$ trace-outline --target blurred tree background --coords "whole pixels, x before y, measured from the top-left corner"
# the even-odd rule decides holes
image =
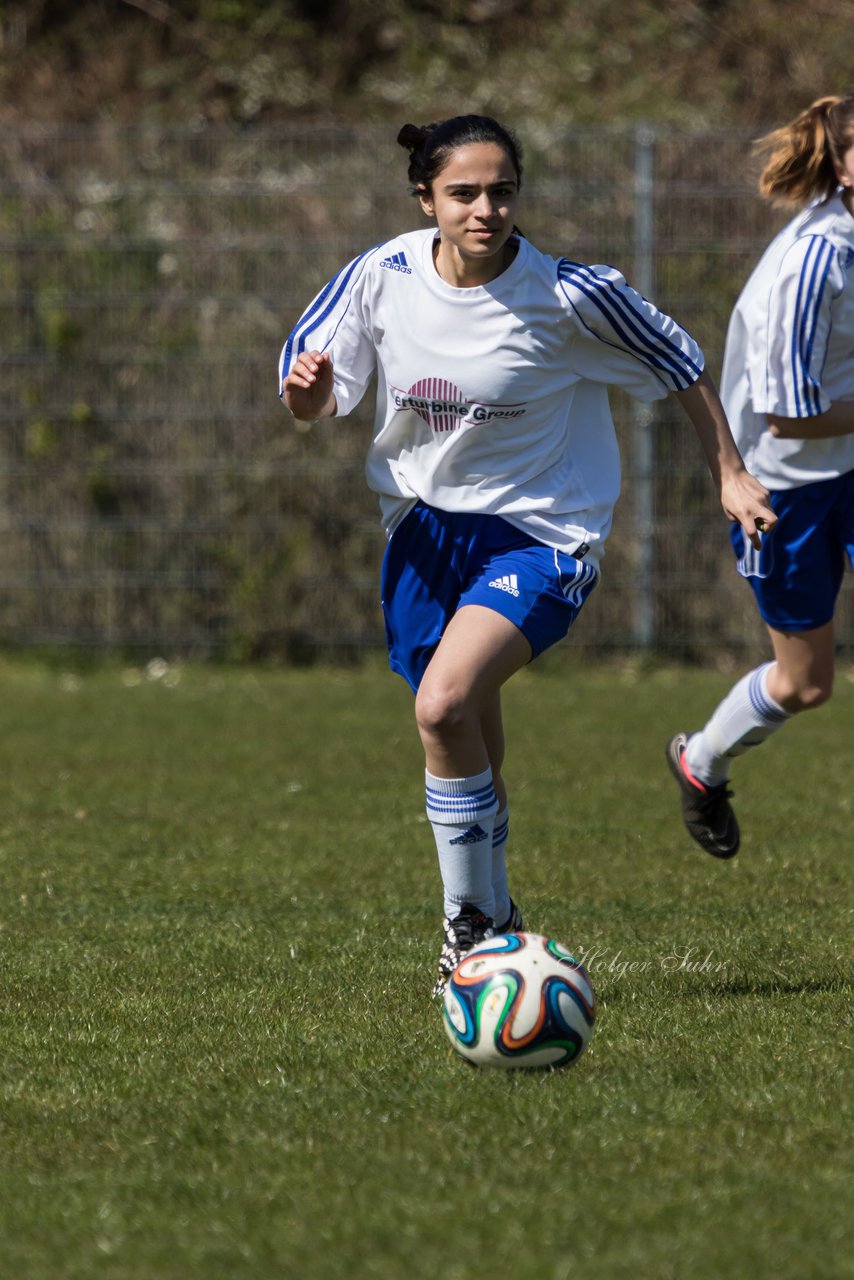
[[[776,122],[820,94],[844,91],[854,82],[854,0],[540,0],[195,0],[7,0],[0,4],[0,95],[3,120],[272,124],[280,122],[438,118],[459,109],[478,109],[507,119],[592,124],[640,119],[686,126],[759,125]]]
[[[749,141],[821,95],[852,89],[853,0],[386,0],[0,0],[0,628],[0,645],[69,645],[303,660],[382,644],[376,571],[382,548],[376,501],[361,477],[373,397],[346,422],[298,431],[276,400],[275,363],[284,338],[315,291],[352,255],[419,221],[395,138],[399,125],[471,110],[492,113],[516,128],[525,148],[525,232],[545,251],[618,266],[699,338],[715,377],[727,318],[743,278],[779,217],[755,197]],[[615,648],[654,644],[702,660],[765,641],[748,593],[733,575],[723,524],[695,440],[671,401],[646,419],[614,397],[626,482],[606,560],[608,586],[590,604],[572,642]],[[840,638],[854,638],[854,594],[849,580],[839,612]]]

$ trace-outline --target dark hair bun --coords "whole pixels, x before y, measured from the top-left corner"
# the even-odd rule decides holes
[[[397,136],[397,142],[411,152],[421,147],[426,139],[433,130],[436,125],[418,126],[407,122],[400,130]]]

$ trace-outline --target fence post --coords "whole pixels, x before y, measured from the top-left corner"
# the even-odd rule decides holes
[[[650,407],[633,398],[632,402],[631,431],[636,553],[633,618],[633,639],[636,646],[648,649],[655,641],[653,520],[654,516],[654,455],[653,414]],[[654,158],[655,133],[648,124],[637,126],[634,137],[634,286],[645,298],[652,298],[654,294]]]

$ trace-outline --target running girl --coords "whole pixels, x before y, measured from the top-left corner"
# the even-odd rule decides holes
[[[768,156],[759,181],[760,195],[802,209],[768,246],[738,299],[727,334],[721,393],[736,441],[750,469],[769,490],[779,528],[755,550],[735,523],[731,533],[739,572],[749,580],[775,656],[741,678],[698,733],[676,735],[667,746],[667,759],[680,788],[685,826],[702,848],[718,858],[735,856],[741,839],[727,784],[732,760],[782,727],[793,714],[820,706],[831,697],[834,672],[834,615],[846,558],[854,565],[854,95],[823,98],[756,145]]]
[[[522,928],[522,915],[508,893],[505,858],[508,818],[500,690],[513,674],[566,634],[594,587],[620,484],[617,443],[608,403],[608,386],[620,386],[648,402],[672,392],[680,399],[699,436],[724,509],[757,545],[756,517],[774,523],[765,491],[745,470],[696,342],[676,323],[631,289],[618,270],[549,257],[535,248],[514,227],[523,167],[513,134],[489,117],[466,115],[423,127],[405,125],[397,139],[408,152],[411,188],[434,227],[402,234],[350,261],[316,296],[285,343],[278,372],[281,395],[295,417],[303,420],[351,412],[377,377],[375,431],[366,462],[367,484],[378,494],[388,543],[382,570],[382,597],[391,665],[415,691],[415,718],[425,753],[427,813],[435,836],[444,895],[444,937],[435,994],[464,953],[485,936]]]

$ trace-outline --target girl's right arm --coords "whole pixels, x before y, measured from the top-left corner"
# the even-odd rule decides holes
[[[333,364],[329,354],[315,350],[301,353],[282,383],[282,398],[296,420],[311,421],[336,415],[337,403],[333,388]]]
[[[279,359],[278,393],[297,420],[309,421],[331,416],[344,416],[352,412],[362,399],[374,375],[377,361],[374,337],[370,321],[371,303],[377,284],[371,265],[379,246],[353,260],[333,277],[308,306],[287,339]]]

